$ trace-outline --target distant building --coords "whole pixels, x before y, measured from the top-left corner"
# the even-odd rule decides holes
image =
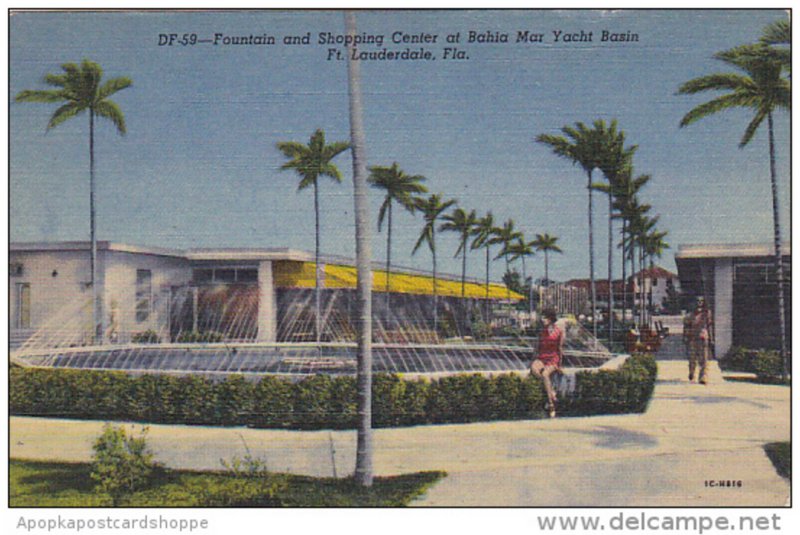
[[[713,324],[712,334],[717,357],[721,357],[733,346],[776,349],[780,348],[778,301],[773,246],[768,244],[703,244],[680,246],[675,256],[683,294],[691,304],[697,297],[704,297],[712,312]],[[785,290],[784,295],[788,343],[791,344],[791,244],[784,244],[782,249],[784,266]]]
[[[665,300],[671,291],[680,292],[680,279],[677,275],[659,266],[655,266],[640,271],[628,278],[626,288],[621,279],[612,281],[615,310],[622,307],[623,296],[625,297],[627,309],[634,306],[638,309],[641,304],[640,292],[642,277],[644,275],[644,293],[645,299],[644,304],[648,307],[652,306],[653,311],[658,312],[662,310]],[[597,306],[600,312],[607,308],[609,296],[609,285],[607,279],[597,278],[595,282],[595,288],[597,299]],[[572,279],[563,284],[591,293],[590,279]]]
[[[178,341],[187,333],[213,333],[231,341],[313,341],[315,337],[314,295],[315,279],[314,256],[307,252],[290,249],[201,249],[179,250],[104,242],[98,242],[98,281],[104,343],[125,343],[153,335],[163,342]],[[89,242],[61,242],[53,243],[11,243],[9,256],[10,338],[14,346],[38,336],[45,345],[50,337],[55,345],[84,345],[91,339],[92,319]],[[390,308],[386,307],[387,274],[377,262],[373,265],[373,314],[383,336],[406,339],[431,335],[434,280],[429,272],[399,267],[393,270],[389,278]],[[326,328],[322,340],[354,339],[356,270],[352,259],[327,255],[322,258],[322,315]],[[463,319],[467,304],[477,313],[493,309],[486,301],[517,301],[523,298],[503,285],[468,279],[462,291],[461,277],[443,274],[436,277],[440,328]]]
[[[641,284],[642,279],[644,283],[643,287],[644,291],[645,301],[644,306],[651,307],[656,312],[661,310],[665,301],[669,294],[671,288],[676,292],[680,292],[681,288],[680,279],[678,275],[667,270],[659,266],[655,266],[640,271],[629,278],[629,286],[634,296],[636,306],[640,306]]]

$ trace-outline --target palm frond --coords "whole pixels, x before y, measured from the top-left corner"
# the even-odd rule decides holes
[[[124,115],[119,106],[115,102],[108,100],[104,100],[97,103],[94,108],[95,113],[99,116],[108,119],[114,124],[121,135],[126,135],[126,127]]]
[[[325,160],[331,160],[341,153],[349,149],[351,144],[348,142],[341,141],[339,142],[335,142],[331,144],[324,147],[322,155]]]
[[[752,79],[746,76],[734,73],[718,73],[699,77],[684,83],[679,88],[677,94],[694,94],[705,91],[723,90],[740,91],[756,91],[757,89]]]
[[[80,107],[72,103],[68,103],[57,109],[51,117],[48,123],[47,128],[48,130],[54,128],[60,124],[84,111],[85,108]]]
[[[96,100],[101,101],[115,93],[131,86],[133,83],[131,79],[126,77],[119,77],[107,81],[98,89]]]
[[[552,152],[559,156],[571,158],[571,145],[567,139],[561,136],[546,134],[542,134],[536,137],[536,142],[550,146]]]
[[[49,103],[56,103],[61,102],[67,99],[65,93],[61,90],[24,90],[16,95],[15,100],[17,102]]]
[[[285,156],[289,158],[296,158],[304,154],[307,147],[301,143],[295,142],[289,141],[291,142],[280,142],[276,145],[279,150],[284,153]]]
[[[739,147],[742,148],[748,144],[751,141],[757,130],[765,118],[767,118],[768,112],[766,109],[759,109],[752,121],[748,125],[742,138],[739,144]]]
[[[754,97],[737,93],[731,93],[717,98],[697,106],[688,112],[681,120],[680,127],[685,127],[701,119],[723,110],[738,107],[756,107],[759,101]]]
[[[382,225],[389,206],[391,202],[391,198],[387,195],[379,210],[378,217],[378,228],[379,233],[382,229]]]
[[[789,19],[781,19],[776,21],[775,21],[764,28],[760,41],[765,44],[770,45],[791,45],[791,24]]]
[[[49,85],[63,88],[67,83],[69,77],[65,74],[46,74],[44,78],[44,82]]]
[[[319,175],[322,176],[327,176],[333,179],[337,182],[342,182],[342,176],[337,166],[329,162],[327,162],[320,166]]]
[[[412,255],[416,253],[423,243],[427,242],[431,251],[434,249],[432,239],[431,233],[431,229],[427,224],[423,231],[419,237],[412,251]]]

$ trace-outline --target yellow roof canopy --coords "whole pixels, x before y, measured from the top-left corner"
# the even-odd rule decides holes
[[[275,286],[281,288],[315,288],[315,262],[279,261],[274,264],[273,275]],[[424,295],[433,295],[433,280],[431,276],[392,271],[389,277],[389,292]],[[356,288],[357,278],[357,269],[352,266],[329,264],[323,264],[323,287],[328,289],[335,288]],[[437,296],[462,297],[461,281],[437,278],[436,282]],[[488,294],[489,299],[504,299],[521,300],[524,296],[508,289],[502,284],[490,283]],[[485,299],[487,295],[485,283],[465,282],[464,297]],[[373,292],[386,292],[387,274],[385,270],[373,270]]]

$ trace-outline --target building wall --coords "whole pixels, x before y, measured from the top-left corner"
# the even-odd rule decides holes
[[[88,250],[82,251],[68,251],[11,252],[9,258],[10,265],[21,266],[22,273],[18,275],[11,273],[9,279],[10,323],[12,338],[16,331],[32,332],[45,327],[57,333],[60,337],[77,339],[91,331],[91,315],[90,258]],[[19,312],[18,288],[20,284],[30,284],[30,329],[22,329],[18,322]]]
[[[258,310],[258,331],[257,340],[263,342],[275,342],[277,335],[277,315],[276,292],[273,274],[273,262],[269,261],[263,261],[259,263],[258,274],[259,297]]]
[[[677,277],[652,278],[646,277],[644,281],[645,299],[645,304],[649,304],[650,297],[648,296],[652,289],[652,301],[653,305],[656,310],[660,309],[664,300],[667,296],[667,281],[671,280],[676,290],[680,292],[680,279]],[[639,305],[639,293],[640,291],[639,278],[637,277],[633,279],[634,297],[635,303]]]
[[[719,258],[714,260],[714,291],[713,324],[714,348],[717,356],[722,356],[730,349],[733,339],[733,262],[731,258]]]
[[[157,331],[162,341],[169,341],[169,321],[171,306],[171,287],[187,285],[191,278],[191,270],[188,260],[180,258],[113,251],[104,251],[105,280],[103,298],[103,318],[109,341],[128,342],[133,334],[150,330]],[[137,270],[149,270],[151,274],[150,284],[151,289],[149,313],[146,320],[138,321],[136,315],[136,292]]]

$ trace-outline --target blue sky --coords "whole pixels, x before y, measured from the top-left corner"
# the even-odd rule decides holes
[[[729,70],[712,54],[757,39],[765,25],[785,15],[779,11],[530,11],[429,11],[359,12],[359,32],[387,35],[384,47],[403,50],[389,40],[393,31],[439,34],[439,44],[423,45],[439,57],[434,61],[363,62],[362,69],[368,164],[389,165],[396,160],[408,173],[426,175],[429,189],[457,199],[465,209],[491,210],[498,220],[513,219],[529,240],[543,231],[559,236],[565,254],[551,260],[551,275],[559,280],[588,276],[586,193],[583,172],[532,141],[539,133],[557,133],[562,125],[616,118],[631,143],[639,144],[634,168],[653,177],[641,200],[651,203],[671,246],[660,263],[674,270],[673,254],[681,244],[771,241],[772,227],[766,128],[762,128],[746,149],[737,146],[751,113],[746,110],[729,111],[679,130],[679,119],[694,106],[715,95],[675,96],[680,83],[707,73]],[[323,128],[329,140],[349,140],[346,61],[327,61],[327,46],[316,45],[318,32],[344,33],[342,12],[250,12],[18,13],[10,18],[10,97],[24,89],[45,88],[41,78],[64,63],[89,58],[103,65],[106,77],[129,76],[135,84],[113,97],[127,115],[128,135],[120,138],[109,124],[98,125],[96,145],[98,229],[99,239],[167,247],[289,247],[314,250],[312,191],[296,192],[297,176],[278,169],[284,161],[275,144],[283,140],[307,141],[314,129]],[[44,133],[54,105],[10,103],[10,233],[12,241],[88,239],[88,118],[81,116]],[[350,255],[354,253],[351,163],[348,152],[337,159],[344,183],[322,180],[322,252]],[[158,46],[159,33],[195,33],[207,39],[216,34],[299,35],[312,34],[309,46]],[[470,60],[452,61],[441,59],[446,34],[471,30],[508,32],[512,42],[518,29],[545,33],[544,44],[458,44]],[[410,255],[422,221],[400,212],[395,219],[394,262],[429,270],[431,257],[426,249]],[[789,238],[789,115],[781,110],[775,119],[783,230]],[[606,200],[596,195],[597,276],[605,276]],[[459,273],[456,236],[444,236],[438,241],[441,270]],[[593,43],[553,43],[553,30],[594,32]],[[639,43],[611,44],[597,42],[601,30],[639,33]],[[373,233],[373,257],[385,255],[385,234]],[[482,276],[482,255],[469,257],[469,273]],[[538,277],[543,271],[543,259],[535,258],[527,265]],[[376,190],[372,196],[373,218],[382,197]]]

